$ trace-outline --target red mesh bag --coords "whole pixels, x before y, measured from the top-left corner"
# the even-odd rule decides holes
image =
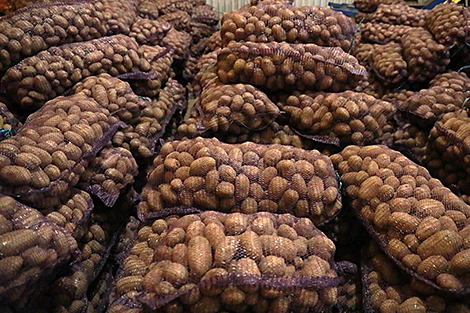
[[[323,47],[312,44],[293,44],[272,42],[268,43],[242,43],[232,42],[219,52],[217,66],[217,73],[222,83],[248,83],[271,91],[284,90],[296,90],[341,91],[355,86],[360,78],[366,76],[366,72],[363,66],[359,65],[357,59],[338,48]]]
[[[38,208],[47,208],[54,199],[69,192],[69,188],[76,185],[88,164],[89,160],[106,144],[123,124],[95,101],[82,94],[78,94],[68,97],[59,97],[46,103],[41,109],[29,116],[24,125],[15,136],[4,140],[0,143],[1,164],[0,171],[2,193],[19,197],[23,201],[34,204]],[[47,197],[51,201],[44,201]]]
[[[137,237],[127,257],[123,260],[116,284],[116,294],[122,296],[110,306],[109,313],[131,308],[125,302],[126,298],[134,302],[136,308],[140,307],[151,312],[173,308],[187,309],[191,311],[220,312],[239,309],[245,312],[265,312],[269,310],[325,312],[336,302],[338,275],[335,269],[342,267],[332,263],[336,247],[324,234],[317,230],[309,219],[300,219],[288,214],[280,215],[261,213],[247,215],[239,213],[227,214],[209,211],[198,215],[189,215],[179,218],[173,216],[140,226]]]
[[[165,213],[165,209],[180,206],[194,207],[204,210],[217,210],[231,212],[253,213],[259,211],[266,211],[276,213],[291,213],[300,217],[309,217],[317,224],[323,223],[339,212],[341,205],[336,177],[329,159],[315,150],[310,151],[281,145],[259,145],[249,142],[238,145],[223,144],[216,139],[206,139],[198,138],[193,140],[175,141],[164,145],[155,160],[147,178],[147,183],[142,192],[143,201],[139,204],[138,211],[140,217],[144,219],[148,216],[160,216]]]
[[[411,312],[444,312],[449,313],[468,312],[470,307],[467,299],[450,297],[448,295],[440,293],[433,288],[411,277],[398,268],[395,264],[387,258],[375,243],[371,242],[363,251],[363,260],[361,266],[362,277],[364,285],[364,294],[365,312],[372,313]]]
[[[236,41],[265,43],[268,42],[311,43],[321,46],[339,47],[346,51],[351,49],[355,28],[351,20],[343,14],[335,11],[331,9],[318,6],[293,6],[279,3],[277,4],[265,4],[251,7],[238,11],[233,11],[224,15],[221,21],[221,35],[224,47],[232,40]]]
[[[66,230],[54,224],[46,217],[36,210],[18,202],[9,196],[0,195],[0,274],[1,278],[0,289],[0,298],[2,302],[2,306],[8,303],[23,303],[32,292],[37,281],[45,277],[62,262],[70,258],[77,248],[77,242]]]
[[[3,91],[13,95],[13,99],[19,104],[19,109],[28,112],[32,112],[38,109],[47,101],[63,94],[76,83],[85,78],[103,73],[107,73],[114,77],[123,74],[137,72],[150,72],[152,68],[148,60],[144,57],[143,53],[134,39],[123,35],[117,35],[80,43],[73,43],[51,48],[25,60],[8,70],[3,77],[1,82]]]
[[[466,99],[470,96],[470,92],[457,91],[451,88],[435,86],[428,89],[424,89],[413,95],[403,102],[398,105],[397,108],[402,111],[410,113],[417,116],[422,119],[434,122],[439,119],[445,114],[451,112],[456,112],[462,109],[463,105],[466,103]]]
[[[198,116],[195,121],[196,133],[192,136],[205,133],[214,134],[238,135],[243,129],[252,130],[259,130],[264,128],[271,124],[280,113],[279,108],[263,92],[252,86],[247,84],[237,84],[235,85],[223,85],[211,87],[204,89],[201,94],[199,100],[192,109],[198,112]]]
[[[360,25],[361,33],[361,40],[366,42],[375,43],[386,44],[390,42],[395,42],[400,43],[403,35],[413,27],[411,26],[401,25],[397,25],[379,22],[365,22]]]
[[[369,61],[372,69],[381,81],[388,85],[400,84],[406,80],[408,74],[407,69],[407,64],[402,55],[402,49],[400,45],[393,42],[382,45],[373,44],[373,52],[370,57]]]
[[[173,26],[171,24],[163,21],[158,20],[152,20],[143,18],[138,20],[132,24],[131,30],[128,37],[134,37],[138,44],[145,45],[149,45],[153,46],[156,45],[160,45],[162,40],[170,30]]]
[[[408,65],[408,82],[424,82],[432,79],[435,75],[444,71],[450,62],[449,50],[444,46],[436,42],[430,32],[423,28],[413,28],[402,35],[402,42],[403,56]]]
[[[344,146],[352,143],[361,145],[372,142],[382,135],[383,131],[382,128],[386,125],[387,121],[395,112],[395,108],[389,103],[365,94],[349,91],[341,93],[318,93],[302,94],[298,92],[286,97],[285,101],[281,101],[279,104],[282,110],[285,111],[291,127],[308,138],[321,142]]]
[[[470,91],[470,80],[464,72],[449,71],[444,73],[438,74],[431,80],[429,84],[431,88],[434,87],[444,87],[454,89],[455,91],[459,91],[466,92]]]
[[[130,1],[117,7],[112,8],[108,4],[115,1],[98,1],[94,2],[84,1],[72,1],[68,2],[45,3],[33,4],[27,8],[21,9],[0,19],[1,39],[0,48],[3,52],[0,63],[0,73],[4,73],[9,68],[25,58],[36,54],[51,47],[73,42],[87,41],[105,36],[109,30],[118,31],[118,29],[113,27],[112,15],[119,15],[123,19],[120,23],[132,23],[131,19],[126,21],[125,16],[130,17],[135,14],[133,10],[126,12],[120,8],[130,8],[134,2]]]
[[[339,173],[346,194],[354,211],[368,231],[386,253],[398,266],[417,279],[438,289],[460,294],[469,292],[469,268],[463,260],[468,260],[467,256],[469,252],[467,243],[468,233],[470,229],[467,225],[470,214],[470,207],[437,179],[432,178],[425,168],[416,164],[398,152],[384,146],[369,146],[365,147],[349,146],[340,153],[330,156]]]
[[[459,45],[467,43],[470,35],[470,25],[468,21],[469,17],[468,8],[465,7],[452,2],[447,2],[436,5],[430,12],[427,17],[427,27],[438,43],[448,46]]]
[[[426,19],[430,12],[430,10],[425,10],[417,9],[407,5],[401,4],[380,4],[377,9],[374,13],[370,14],[370,21],[375,22],[375,23],[379,22],[397,25],[403,25],[415,27],[426,27]]]
[[[435,123],[433,128],[430,133],[430,137],[423,163],[429,170],[447,186],[453,188],[459,193],[468,194],[468,184],[470,180],[467,168],[469,160],[468,155],[470,154],[468,123],[470,119],[465,111],[451,113],[445,114],[442,119]]]

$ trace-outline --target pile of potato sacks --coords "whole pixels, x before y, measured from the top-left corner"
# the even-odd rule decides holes
[[[470,97],[470,80],[467,76],[469,28],[468,8],[446,2],[430,10],[416,10],[400,0],[354,2],[360,13],[353,19],[328,8],[296,5],[286,0],[255,1],[220,17],[204,0],[82,0],[76,1],[34,3],[6,1],[0,21],[0,303],[2,312],[135,313],[299,312],[444,313],[470,312],[470,212],[469,197],[470,129],[466,103]]]

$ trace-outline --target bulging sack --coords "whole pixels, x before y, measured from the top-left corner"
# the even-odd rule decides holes
[[[33,291],[35,283],[46,275],[61,262],[70,258],[77,248],[77,242],[65,229],[56,225],[38,211],[19,202],[8,196],[0,195],[0,298],[3,303],[21,301]]]
[[[309,219],[295,217],[289,214],[278,215],[269,213],[243,214],[239,213],[227,214],[209,211],[197,215],[193,214],[179,218],[172,215],[165,220],[159,219],[139,227],[137,239],[133,245],[128,256],[123,260],[116,284],[116,293],[122,297],[110,306],[111,313],[114,306],[122,305],[123,296],[131,299],[151,312],[173,308],[187,309],[193,312],[222,312],[226,310],[239,310],[249,312],[281,312],[296,311],[325,312],[337,301],[337,286],[340,281],[336,268],[350,263],[335,264],[333,260],[335,249],[333,242],[317,229]]]
[[[470,291],[468,257],[470,252],[468,242],[470,207],[441,183],[430,175],[426,168],[419,166],[401,154],[384,146],[369,146],[365,147],[349,146],[340,153],[330,156],[340,175],[347,196],[351,201],[352,207],[368,231],[392,260],[409,274],[437,289],[466,294]]]
[[[271,91],[284,90],[297,90],[302,91],[306,90],[329,91],[339,92],[354,87],[361,77],[368,76],[365,68],[359,64],[356,58],[339,48],[323,47],[312,44],[293,44],[273,42],[267,43],[255,43],[249,42],[243,43],[231,42],[219,52],[217,66],[217,73],[221,83],[248,83]]]
[[[301,217],[309,217],[318,225],[330,219],[341,209],[339,186],[330,160],[316,150],[309,151],[282,145],[260,145],[249,142],[238,145],[224,144],[215,139],[196,138],[191,140],[175,141],[165,144],[155,159],[147,177],[147,183],[142,192],[143,201],[139,204],[138,213],[142,220],[151,215],[161,216],[166,214],[165,209],[179,206],[194,207],[203,210],[217,210],[228,212],[254,213],[260,211],[276,213],[289,213]]]

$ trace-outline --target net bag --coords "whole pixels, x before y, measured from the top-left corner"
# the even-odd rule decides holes
[[[171,24],[166,22],[141,18],[136,21],[132,26],[130,31],[129,36],[135,38],[136,42],[141,45],[149,45],[153,46],[156,45],[160,45],[162,40],[170,30],[173,26]]]
[[[340,93],[310,93],[304,94],[296,92],[280,103],[281,110],[285,111],[291,127],[306,137],[319,142],[345,146],[352,143],[360,145],[372,142],[383,134],[383,128],[386,124],[388,119],[395,113],[395,108],[389,103],[365,94],[348,91]]]
[[[361,24],[360,28],[361,30],[361,40],[365,42],[382,44],[386,44],[392,42],[400,43],[403,35],[413,27],[411,26],[401,25],[397,25],[379,22],[366,22]]]
[[[402,35],[402,46],[403,56],[408,65],[408,82],[424,82],[433,78],[437,74],[445,71],[446,67],[450,62],[449,51],[445,46],[437,43],[430,32],[423,28],[413,28]]]
[[[0,274],[1,278],[0,289],[0,298],[3,304],[23,301],[32,292],[32,288],[39,279],[47,276],[60,263],[70,258],[77,248],[77,242],[67,231],[53,223],[46,217],[38,211],[19,202],[8,196],[0,195]]]
[[[447,186],[452,188],[458,193],[469,194],[468,190],[469,174],[467,170],[468,156],[470,151],[468,142],[470,137],[467,124],[470,119],[465,111],[445,114],[441,120],[435,123],[430,133],[430,137],[423,163],[429,170]]]
[[[468,9],[465,7],[452,2],[437,4],[430,12],[427,17],[427,27],[438,43],[448,46],[459,45],[465,44],[470,37],[469,36],[470,25],[468,21],[469,15]]]
[[[426,27],[426,19],[430,12],[430,10],[425,10],[417,9],[407,5],[401,4],[380,4],[377,9],[374,13],[370,14],[370,21],[375,23],[379,22],[397,25],[402,25],[416,27]]]
[[[353,3],[354,7],[360,12],[369,13],[376,11],[376,10],[380,4],[396,4],[405,5],[405,2],[402,0],[355,0]]]
[[[81,177],[77,186],[97,196],[106,206],[111,207],[115,204],[119,196],[123,190],[134,182],[134,178],[138,173],[138,166],[134,158],[129,150],[122,148],[117,148],[111,147],[109,148],[104,148],[95,158],[91,160],[87,168]]]
[[[149,72],[152,68],[133,38],[122,35],[117,35],[80,43],[74,43],[51,48],[21,62],[7,71],[1,81],[2,90],[13,95],[13,99],[19,104],[19,109],[28,112],[36,111],[47,101],[61,95],[79,81],[87,77],[107,73],[114,77],[122,74],[134,72]]]
[[[141,304],[150,312],[154,312],[176,308],[207,312],[219,312],[237,310],[248,312],[267,312],[272,309],[277,312],[302,311],[322,312],[335,303],[339,279],[333,261],[335,245],[307,219],[296,218],[289,214],[279,215],[269,213],[245,214],[238,213],[228,214],[208,211],[198,215],[187,215],[181,218],[173,217],[157,220],[147,226],[140,227],[136,241],[133,245],[129,255],[123,260],[116,284],[117,294],[126,296]],[[111,304],[110,312],[114,312],[112,308],[120,301]]]
[[[406,80],[407,74],[407,63],[403,58],[401,45],[391,42],[384,45],[379,45],[375,44],[373,47],[373,52],[370,57],[369,61],[373,70],[378,78],[387,85],[394,85],[399,84]]]
[[[112,137],[122,125],[116,118],[110,115],[109,111],[103,108],[95,101],[82,94],[66,97],[59,97],[46,103],[40,110],[29,116],[24,125],[15,136],[4,140],[0,143],[1,164],[0,168],[1,188],[3,193],[16,196],[27,203],[31,203],[38,208],[47,208],[51,203],[42,199],[47,198],[53,200],[67,193],[71,187],[76,185],[88,164],[89,158],[94,156]]]
[[[438,289],[461,294],[469,292],[468,268],[464,260],[468,260],[467,235],[468,231],[467,220],[470,215],[470,207],[438,180],[433,178],[425,168],[417,165],[401,154],[384,146],[369,146],[365,147],[349,146],[331,158],[339,173],[347,196],[350,200],[353,209],[368,231],[390,258],[410,275]]]
[[[427,120],[433,123],[441,118],[445,114],[451,112],[456,112],[462,109],[462,106],[466,103],[466,99],[470,96],[470,92],[457,91],[451,88],[441,87],[437,86],[422,90],[410,97],[405,101],[399,104],[398,109],[402,111],[410,113],[424,120]]]
[[[259,145],[249,142],[238,145],[223,144],[216,139],[206,139],[198,138],[196,139],[166,143],[162,148],[159,155],[154,159],[153,167],[149,172],[146,185],[142,192],[143,201],[139,205],[138,210],[139,216],[143,219],[147,216],[166,214],[164,209],[178,206],[195,207],[202,210],[217,210],[228,212],[254,213],[260,211],[266,211],[274,213],[290,213],[300,217],[309,217],[317,224],[323,223],[340,211],[341,204],[338,186],[332,165],[327,157],[315,150],[309,151],[281,145]]]
[[[339,47],[345,51],[349,51],[352,45],[355,28],[351,20],[341,13],[328,8],[317,6],[293,6],[280,3],[276,4],[267,4],[250,7],[244,10],[237,11],[233,11],[224,15],[221,21],[221,34],[223,45],[226,46],[229,42],[234,40],[238,42],[255,42],[264,43],[269,42],[312,43],[320,46]]]
[[[363,251],[363,260],[361,266],[362,277],[364,284],[364,294],[365,312],[372,313],[411,312],[421,312],[425,313],[438,312],[454,313],[461,312],[468,312],[469,308],[468,300],[464,298],[452,298],[444,294],[440,294],[433,288],[411,277],[402,271],[391,261],[387,258],[375,243],[371,242]],[[437,261],[436,266],[440,266]]]
[[[217,66],[217,73],[221,83],[248,83],[258,87],[273,91],[288,89],[295,90],[341,91],[353,87],[361,77],[367,76],[363,66],[359,65],[357,59],[338,48],[322,47],[312,44],[293,44],[272,42],[268,43],[240,43],[232,42],[219,52]]]
[[[196,129],[199,134],[206,132],[224,134],[230,135],[239,133],[241,128],[249,130],[257,130],[262,129],[271,124],[280,113],[279,108],[270,100],[266,94],[251,85],[245,84],[237,84],[235,85],[223,85],[211,87],[203,90],[198,102],[194,106],[193,110],[198,111],[200,116],[196,123]]]

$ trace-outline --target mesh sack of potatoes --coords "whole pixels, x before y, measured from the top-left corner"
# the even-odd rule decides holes
[[[66,268],[61,271],[51,284],[43,285],[39,286],[38,291],[39,295],[31,300],[27,306],[26,311],[32,313],[55,312],[61,312],[78,313],[87,308],[88,302],[87,298],[92,284],[104,268],[111,252],[111,248],[116,241],[122,218],[116,214],[110,215],[99,207],[94,210],[90,224],[88,225],[83,237],[78,241],[78,253],[71,261]]]
[[[426,19],[429,14],[430,10],[417,9],[413,7],[407,5],[401,4],[380,4],[375,12],[370,15],[371,21],[375,23],[379,22],[384,23],[398,25],[403,25],[415,27],[426,27]]]
[[[163,22],[169,23],[170,24],[177,30],[183,30],[187,31],[189,29],[189,25],[191,21],[191,16],[188,12],[182,11],[175,11],[177,12],[170,13],[163,15],[158,18],[158,21]]]
[[[206,50],[207,52],[211,52],[216,50],[222,47],[222,41],[221,34],[220,30],[216,32],[215,32],[209,37]]]
[[[369,13],[371,13],[377,10],[378,6],[381,4],[396,4],[405,5],[405,1],[401,0],[355,0],[353,3],[354,7],[360,12]]]
[[[134,182],[134,178],[138,173],[138,167],[136,162],[130,151],[126,149],[118,147],[110,147],[102,150],[91,160],[81,177],[77,187],[81,188],[97,196],[107,207],[112,207],[116,202],[122,190],[127,186]]]
[[[199,97],[203,89],[214,87],[222,84],[219,79],[217,73],[217,69],[216,67],[218,55],[221,49],[216,49],[216,50],[205,54],[199,59],[196,68],[197,72],[194,77],[194,79],[191,83],[191,91],[189,95],[190,98],[195,98]]]
[[[67,193],[60,197],[56,197],[50,200],[46,198],[46,201],[42,201],[38,206],[43,208],[39,211],[46,216],[46,218],[59,227],[63,228],[75,238],[81,238],[87,230],[90,221],[91,213],[94,208],[94,203],[89,193],[75,188],[71,188]],[[47,203],[48,207],[45,206]]]
[[[19,106],[18,110],[30,112],[37,110],[47,101],[61,95],[76,83],[87,77],[104,73],[116,76],[131,72],[148,72],[152,70],[149,62],[145,57],[134,39],[123,35],[110,36],[85,42],[73,43],[51,48],[36,55],[28,58],[8,70],[1,81],[2,90],[12,95]],[[144,91],[143,95],[147,95]]]
[[[180,0],[162,0],[158,1],[153,1],[154,4],[161,14],[166,14],[181,10],[186,12],[191,13],[191,12],[196,4],[192,1]]]
[[[191,21],[189,25],[189,29],[187,32],[192,36],[193,40],[193,42],[197,42],[202,39],[206,37],[210,37],[213,33],[219,30],[219,29],[218,25],[206,25],[208,24],[192,21]]]
[[[389,92],[382,96],[382,100],[386,101],[391,103],[396,107],[400,106],[402,102],[406,101],[407,99],[417,93],[416,91],[401,89],[402,90],[393,91]]]
[[[383,127],[383,134],[377,141],[392,148],[406,153],[416,161],[421,164],[422,159],[426,153],[426,148],[430,131],[412,123],[406,123],[403,125],[394,125],[397,123],[390,123]]]
[[[470,133],[468,125],[470,119],[465,111],[445,114],[441,120],[437,121],[431,131],[428,145],[423,163],[429,170],[447,186],[451,187],[464,194],[469,194],[468,189],[468,185],[470,178],[468,169],[470,149],[469,140],[470,142]]]
[[[338,146],[344,146],[350,144],[356,144],[360,145],[370,143],[382,135],[384,126],[389,118],[394,114],[396,110],[390,103],[377,99],[372,96],[362,93],[358,93],[351,91],[347,91],[340,93],[317,93],[303,94],[299,92],[295,92],[279,105],[286,114],[290,126],[306,137],[319,142],[334,144]]]
[[[370,69],[370,64],[369,60],[370,60],[374,50],[374,45],[369,43],[358,42],[353,48],[351,52],[352,55],[356,58],[359,63],[367,69]]]
[[[179,139],[189,139],[194,138],[200,135],[207,138],[215,137],[223,142],[233,144],[249,141],[259,144],[279,144],[291,146],[304,149],[313,149],[314,142],[309,139],[300,136],[287,125],[281,125],[274,121],[262,129],[255,131],[233,124],[230,131],[226,133],[208,131],[201,133],[198,127],[200,126],[200,119],[197,110],[192,110],[189,118],[177,126],[177,133],[175,137]]]
[[[294,1],[292,0],[250,0],[250,5],[252,6],[256,6],[260,4],[260,5],[265,4],[274,4],[281,3],[289,5],[292,5]]]
[[[377,76],[374,72],[369,72],[367,79],[363,79],[359,81],[357,85],[354,89],[355,92],[364,93],[372,96],[378,99],[380,99],[390,92],[389,87],[384,85],[383,83]],[[388,100],[383,100],[386,101]]]
[[[410,113],[422,119],[430,121],[433,123],[437,120],[441,118],[444,113],[455,112],[461,110],[468,97],[470,97],[470,92],[457,91],[453,88],[441,87],[436,86],[428,89],[423,89],[410,97],[405,101],[400,103],[397,107],[398,110]]]
[[[158,99],[153,99],[150,104],[141,111],[141,116],[135,126],[129,125],[121,131],[116,133],[112,140],[113,146],[123,147],[131,151],[136,157],[145,158],[151,157],[154,153],[155,146],[164,133],[169,122],[176,112],[185,109],[187,105],[186,92],[185,88],[177,81],[170,78],[163,89],[160,93]]]
[[[443,45],[437,43],[430,32],[423,28],[413,28],[402,35],[402,46],[403,56],[408,65],[408,82],[424,82],[434,78],[435,75],[445,71],[446,67],[450,62],[450,57],[449,50]]]
[[[257,42],[262,43],[275,41],[280,42],[286,41],[292,43],[313,43],[321,46],[340,47],[345,51],[349,51],[351,47],[355,29],[353,22],[347,17],[343,13],[337,12],[329,8],[317,6],[294,6],[281,4],[269,4],[249,7],[248,9],[239,11],[233,11],[229,13],[225,13],[221,21],[221,36],[224,47],[231,41]]]
[[[137,12],[138,16],[142,18],[153,20],[155,20],[159,19],[160,12],[159,11],[155,6],[155,5],[154,1],[150,0],[141,0],[139,6],[138,4]]]
[[[192,81],[194,77],[199,71],[198,67],[198,63],[200,59],[205,52],[207,48],[207,44],[210,37],[201,38],[197,43],[191,44],[189,51],[188,56],[183,62],[182,66],[183,68],[182,77],[187,81]]]
[[[367,74],[365,68],[359,64],[356,58],[344,52],[339,48],[323,47],[312,44],[293,44],[273,42],[267,43],[254,43],[250,42],[244,43],[231,42],[219,52],[217,67],[218,76],[222,83],[248,83],[272,91],[288,89],[297,90],[341,91],[355,86],[359,79]]]
[[[172,25],[166,22],[142,18],[137,20],[131,27],[129,37],[133,37],[140,45],[149,45],[153,46],[156,45],[160,45],[162,40],[170,30],[172,27]]]
[[[173,53],[171,53],[170,49],[158,46],[144,45],[140,47],[146,60],[150,63],[151,72],[148,78],[145,73],[137,72],[137,77],[133,80],[130,81],[132,88],[136,94],[151,97],[157,96],[169,78],[174,76],[172,71],[173,57]],[[130,73],[128,74],[131,76],[134,74]]]
[[[291,213],[301,217],[309,217],[317,224],[325,223],[341,210],[341,204],[338,183],[331,163],[328,158],[316,150],[309,151],[282,145],[260,145],[249,142],[238,145],[224,144],[215,139],[196,138],[191,140],[175,141],[164,145],[155,160],[147,178],[147,183],[142,192],[143,201],[139,204],[138,213],[144,219],[148,216],[165,214],[165,209],[181,205],[206,210],[217,210],[231,212],[253,213],[259,211],[266,211],[276,213]]]
[[[448,46],[452,46],[456,44],[465,44],[470,37],[470,25],[468,21],[470,15],[467,7],[451,2],[437,4],[430,12],[427,17],[427,27],[438,43]]]
[[[88,163],[88,159],[96,154],[111,138],[123,124],[95,101],[82,94],[66,97],[59,97],[46,103],[42,108],[29,116],[24,125],[14,136],[0,142],[0,152],[1,156],[0,173],[1,184],[3,193],[20,197],[24,201],[31,202],[38,208],[49,204],[39,201],[45,197],[55,198],[67,192],[69,188],[77,184]]]
[[[200,111],[200,117],[197,125],[197,129],[200,133],[205,132],[236,134],[242,129],[254,130],[261,129],[273,122],[280,113],[279,108],[270,100],[266,94],[251,85],[245,84],[237,84],[235,85],[222,85],[209,88],[203,90],[200,96],[200,101],[196,104],[195,109]]]
[[[406,80],[407,76],[407,63],[403,58],[401,45],[395,42],[391,42],[383,45],[373,44],[373,53],[371,54],[370,63],[372,69],[380,80],[386,84],[393,85],[399,84]]]
[[[122,121],[126,123],[126,127],[122,130],[118,131],[113,138],[113,144],[119,147],[123,147],[132,151],[136,156],[143,157],[147,157],[151,155],[156,142],[161,136],[168,121],[176,110],[185,108],[184,100],[185,90],[178,82],[170,78],[164,88],[160,93],[158,98],[150,99],[137,96],[132,90],[128,83],[107,74],[99,74],[101,75],[88,77],[73,87],[74,93],[82,93],[92,98],[96,101],[103,107],[109,110],[112,115],[116,116]]]
[[[0,102],[0,141],[10,137],[16,133],[18,127],[20,127],[20,124],[17,118],[11,113],[6,105],[2,102]]]
[[[342,152],[331,157],[341,177],[345,193],[350,200],[352,207],[368,231],[392,260],[403,269],[414,277],[438,289],[459,293],[467,293],[470,284],[469,275],[470,269],[468,243],[470,207],[437,179],[431,177],[427,169],[416,164],[398,152],[384,146],[348,146]]]
[[[90,40],[104,36],[107,32],[106,21],[103,15],[103,7],[97,3],[87,2],[81,1],[73,4],[61,3],[50,3],[32,6],[26,9],[19,10],[0,19],[0,49],[1,53],[0,68],[0,73],[4,73],[8,68],[17,63],[22,59],[36,54],[53,46],[57,46],[68,42]]]
[[[455,91],[459,91],[466,92],[470,91],[470,78],[468,78],[467,74],[463,72],[449,71],[444,73],[438,74],[430,81],[429,85],[432,89],[432,87],[444,87],[454,89]]]
[[[191,17],[192,21],[208,24],[206,25],[217,25],[219,21],[219,17],[217,13],[217,12],[214,11],[212,6],[204,4],[205,5],[201,5],[195,6],[191,12]]]
[[[161,45],[168,48],[172,50],[174,60],[185,60],[189,56],[190,48],[193,42],[191,35],[184,31],[179,31],[173,28],[172,28],[161,41]]]
[[[221,137],[221,141],[229,143],[241,143],[249,141],[259,144],[278,144],[290,146],[303,149],[314,149],[314,142],[297,134],[287,125],[281,125],[276,122],[273,122],[266,127],[258,131],[248,131],[237,136],[229,135]]]
[[[400,313],[409,312],[432,313],[470,313],[468,299],[451,297],[445,294],[440,294],[433,287],[426,285],[405,273],[401,270],[391,261],[386,256],[375,243],[371,242],[363,251],[363,259],[361,267],[364,285],[364,294],[365,312],[372,313]],[[431,270],[435,270],[433,266],[439,267],[444,265],[436,259],[436,265],[429,265]]]
[[[0,274],[1,278],[0,289],[0,298],[3,304],[10,302],[20,302],[25,300],[24,296],[32,291],[35,282],[46,275],[61,262],[69,258],[75,251],[77,247],[77,242],[68,232],[54,224],[38,211],[23,204],[8,196],[0,195]]]
[[[296,218],[289,214],[277,215],[269,213],[246,214],[236,213],[230,214],[208,211],[198,215],[187,215],[181,218],[170,217],[166,221],[160,219],[139,228],[138,237],[127,257],[123,260],[116,284],[117,295],[124,295],[141,303],[150,312],[188,310],[192,312],[221,312],[230,311],[253,312],[285,312],[296,311],[325,312],[336,302],[339,279],[333,259],[335,251],[335,245],[306,218]]]
[[[366,23],[362,23],[360,27],[361,31],[361,40],[365,42],[378,43],[382,44],[386,44],[390,42],[401,42],[402,35],[412,28],[411,26],[401,25],[397,25],[385,23],[368,22]]]

